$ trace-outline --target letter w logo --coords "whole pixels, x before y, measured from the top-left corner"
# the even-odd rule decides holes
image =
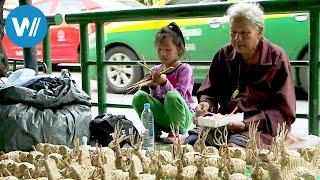
[[[30,27],[30,23],[28,18],[26,17],[24,17],[21,24],[19,25],[17,18],[12,18],[12,20],[16,34],[20,37],[24,35],[25,29],[29,30],[28,36],[35,36],[38,30],[39,25],[41,18],[35,17],[35,19],[34,17],[31,25],[31,29]]]

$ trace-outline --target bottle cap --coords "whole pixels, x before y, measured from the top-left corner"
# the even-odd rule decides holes
[[[145,103],[144,105],[144,109],[150,109],[150,104],[149,103]]]

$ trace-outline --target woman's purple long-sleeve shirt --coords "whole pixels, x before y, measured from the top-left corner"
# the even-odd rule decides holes
[[[186,63],[182,63],[173,71],[167,74],[166,73],[167,79],[167,80],[166,84],[162,86],[158,85],[155,89],[150,88],[151,95],[156,98],[159,99],[164,99],[167,92],[171,91],[175,91],[179,92],[187,104],[190,110],[192,110],[195,108],[196,104],[192,98],[192,93],[194,82],[192,69],[190,65]],[[163,65],[159,65],[152,67],[152,71],[159,72],[163,67]]]

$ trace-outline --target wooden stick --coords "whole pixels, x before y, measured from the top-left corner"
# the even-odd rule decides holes
[[[127,88],[127,90],[133,89],[139,87],[139,85],[147,81],[144,81],[140,83],[139,84],[133,85]]]
[[[166,69],[159,72],[154,73],[147,65],[147,64],[143,55],[144,54],[142,54],[141,58],[143,62],[144,63],[138,62],[136,63],[147,69],[149,72],[151,76],[151,77],[146,76],[146,77],[139,81],[135,83],[131,86],[126,89],[129,90],[125,95],[126,95],[130,93],[137,88],[139,88],[139,90],[144,86],[146,86],[150,84],[153,80],[152,81],[153,77],[154,76],[158,76],[174,68],[172,67],[166,68]]]
[[[145,82],[138,85],[141,87],[143,87],[148,85],[154,80],[150,80]]]
[[[150,75],[149,77],[145,77],[143,78],[139,81],[133,84],[138,84],[143,81],[150,80],[151,79]]]
[[[140,63],[142,62],[137,62],[137,64],[138,64],[145,68],[150,72],[152,73],[152,71],[147,65]]]
[[[153,80],[148,80],[150,81],[143,82],[137,85],[129,87],[128,90],[131,89],[131,90],[127,92],[124,96],[127,95],[137,88],[140,88],[137,90],[141,90],[142,87],[145,86],[149,85],[152,81]]]
[[[128,90],[132,88],[136,87],[143,83],[148,81],[151,80],[150,78],[146,79],[148,78],[144,79],[143,79],[139,81],[136,83],[135,83],[131,86],[127,88]]]
[[[136,83],[135,83],[131,86],[127,88],[128,90],[134,88],[136,88],[140,86],[144,86],[148,84],[149,84],[152,79],[148,77],[149,78],[145,78],[141,80]],[[170,67],[166,69],[162,71],[160,71],[159,73],[153,74],[157,76],[158,76],[164,73],[173,68],[174,67]]]
[[[147,66],[143,53],[142,55],[142,60],[144,65]]]
[[[125,96],[129,94],[134,90],[137,88],[135,87],[133,88],[124,95]]]
[[[140,87],[146,86],[150,84],[153,80],[151,79],[152,80],[145,81],[138,84],[134,86],[132,86],[129,88],[128,89]]]
[[[133,85],[135,86],[131,86],[126,89],[129,90],[137,88],[139,85]]]
[[[168,68],[167,68],[163,70],[158,73],[155,73],[159,75],[165,73],[170,70],[174,68],[175,67],[170,67]]]

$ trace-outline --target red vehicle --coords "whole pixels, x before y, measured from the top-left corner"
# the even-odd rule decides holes
[[[63,14],[72,13],[78,13],[92,11],[103,11],[123,9],[127,9],[144,6],[142,4],[134,0],[41,0],[31,4],[38,8],[46,15],[54,15],[57,13]],[[79,52],[80,38],[79,34],[80,32],[79,25],[74,25],[65,23],[58,26],[50,26],[51,44],[51,56],[52,64],[71,63],[79,63]],[[2,42],[5,49],[8,58],[17,59],[23,59],[23,49],[17,46],[11,42],[5,34]],[[42,43],[39,42],[37,52],[38,56],[38,60],[42,61]],[[88,33],[90,34],[95,32],[95,28],[94,24],[89,24],[88,29]]]

